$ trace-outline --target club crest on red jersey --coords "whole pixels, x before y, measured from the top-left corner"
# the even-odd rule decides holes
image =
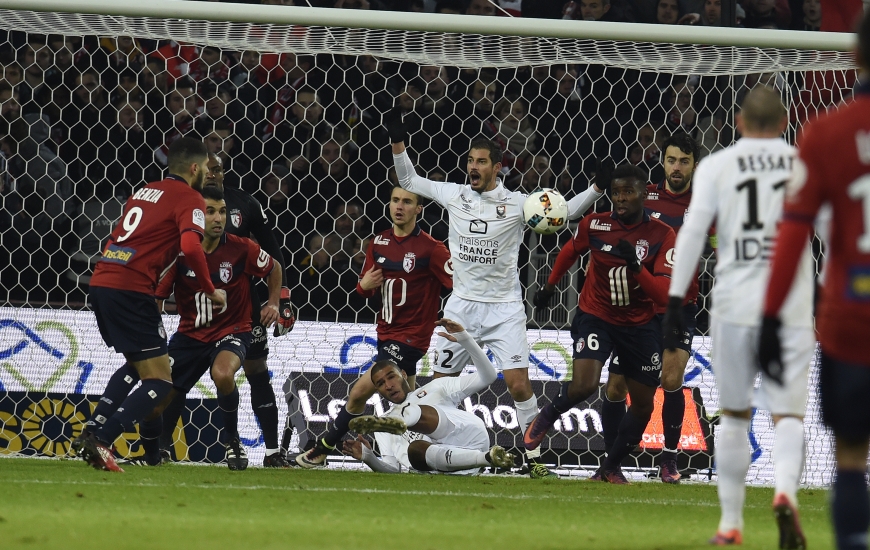
[[[637,257],[640,261],[644,261],[647,257],[649,252],[649,242],[644,239],[639,239],[636,243],[635,248]]]
[[[242,224],[242,215],[239,209],[232,209],[229,214],[230,221],[235,228],[240,228]]]
[[[232,263],[230,262],[221,262],[219,269],[219,276],[221,280],[225,283],[229,283],[232,279],[233,274]]]
[[[416,256],[414,252],[407,252],[403,260],[403,264],[402,265],[404,270],[409,273],[414,269],[416,262]]]

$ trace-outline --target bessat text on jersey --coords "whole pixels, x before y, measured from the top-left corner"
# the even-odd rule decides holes
[[[792,171],[793,155],[782,155],[760,154],[758,155],[743,155],[736,158],[740,172],[753,172],[777,170],[785,170]]]

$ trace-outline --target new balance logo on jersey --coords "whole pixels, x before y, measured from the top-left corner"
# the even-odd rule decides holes
[[[193,272],[194,271],[190,269],[186,272],[185,276],[195,278],[196,276],[197,275]]]
[[[387,239],[380,235],[377,235],[373,241],[375,245],[388,245],[390,241],[391,240]],[[383,261],[383,258],[378,260]]]
[[[606,244],[602,244],[601,249],[601,250],[605,252],[609,252],[613,249],[612,245],[608,244],[604,243]]]
[[[593,219],[590,225],[590,229],[594,230],[607,231],[611,231],[612,227],[610,223],[602,222],[596,219]]]
[[[653,218],[657,219],[661,218],[661,213],[659,212],[653,212],[649,215]]]

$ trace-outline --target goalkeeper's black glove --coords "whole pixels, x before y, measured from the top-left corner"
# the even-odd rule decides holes
[[[635,273],[639,273],[641,270],[641,263],[637,255],[635,247],[627,241],[621,238],[616,248],[617,255],[625,261],[629,269]]]
[[[537,290],[533,298],[533,303],[534,307],[540,309],[544,309],[549,307],[549,303],[552,297],[555,293],[556,289],[549,290],[544,286]]]
[[[281,289],[279,305],[279,317],[276,323],[273,335],[276,337],[285,335],[293,329],[296,321],[292,305],[290,301],[290,290],[286,287]]]
[[[682,312],[683,302],[683,298],[674,297],[670,297],[665,315],[662,322],[663,340],[663,348],[666,350],[676,350],[680,343],[686,330],[685,324]]]
[[[762,322],[758,353],[759,365],[762,372],[770,379],[781,385],[783,384],[783,374],[784,368],[782,362],[782,352],[779,331],[781,324],[780,320],[776,317],[771,317],[765,316]]]
[[[614,162],[609,158],[605,158],[598,161],[596,171],[594,175],[593,182],[597,188],[606,194],[609,193],[611,185],[612,174],[615,168]]]
[[[396,144],[407,142],[408,133],[406,124],[403,122],[402,117],[403,112],[401,107],[397,105],[388,111],[383,117],[383,123],[387,130],[391,143]]]

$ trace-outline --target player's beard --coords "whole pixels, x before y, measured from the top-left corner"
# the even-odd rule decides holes
[[[672,180],[670,176],[666,177],[668,185],[673,192],[680,193],[687,189],[691,182],[691,175],[687,178],[683,173],[681,180],[676,183]]]
[[[202,191],[203,186],[205,179],[205,171],[201,170],[197,174],[195,179],[191,185],[192,188],[198,191]]]

